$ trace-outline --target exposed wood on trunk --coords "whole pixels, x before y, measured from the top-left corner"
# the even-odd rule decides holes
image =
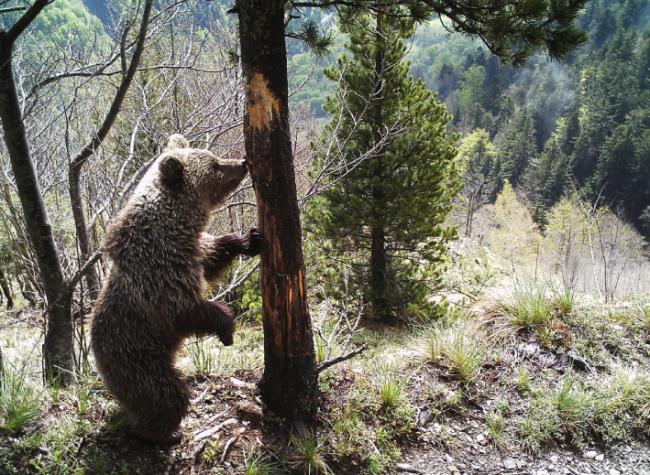
[[[260,384],[263,398],[269,409],[277,414],[294,419],[303,419],[311,414],[317,392],[317,376],[310,317],[307,306],[300,222],[288,120],[288,93],[283,0],[238,0],[236,7],[239,17],[242,68],[246,86],[246,111],[244,119],[245,144],[257,200],[259,224],[265,236],[266,244],[261,261],[261,281],[264,313],[265,361],[264,375]]]

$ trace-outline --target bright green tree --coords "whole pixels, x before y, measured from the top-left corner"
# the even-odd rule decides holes
[[[490,139],[488,132],[483,129],[477,129],[464,138],[459,148],[458,160],[463,176],[463,185],[459,195],[461,203],[465,210],[465,221],[464,232],[467,237],[472,237],[473,219],[477,210],[494,199],[501,183],[499,178],[500,166],[496,150]]]
[[[340,58],[337,65],[326,73],[339,81],[337,92],[327,100],[325,108],[334,118],[324,132],[340,144],[343,162],[331,176],[332,184],[314,203],[311,214],[320,234],[332,243],[335,262],[347,258],[358,262],[356,275],[375,318],[389,321],[417,287],[415,275],[423,260],[431,262],[440,259],[446,241],[453,236],[453,231],[442,226],[457,188],[454,137],[446,134],[445,127],[450,118],[441,102],[418,81],[409,76],[404,42],[413,32],[413,20],[399,14],[400,7],[387,7],[375,13],[344,11],[340,29],[350,37],[347,46],[349,54]]]

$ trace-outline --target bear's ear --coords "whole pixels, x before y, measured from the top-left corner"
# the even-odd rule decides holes
[[[174,134],[169,137],[168,143],[165,150],[172,150],[185,148],[189,148],[189,143],[183,135],[179,134]]]
[[[184,168],[184,164],[181,158],[173,155],[165,155],[161,160],[159,166],[160,175],[162,183],[171,187],[179,185],[183,180]]]

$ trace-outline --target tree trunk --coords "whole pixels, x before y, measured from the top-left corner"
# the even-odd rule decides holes
[[[261,257],[261,284],[263,297],[265,366],[264,373],[260,386],[263,398],[269,409],[282,416],[300,420],[310,416],[314,409],[317,392],[317,374],[310,317],[307,304],[301,237],[300,217],[297,199],[288,117],[288,86],[284,29],[284,0],[238,0],[236,7],[239,17],[242,68],[245,81],[246,105],[244,120],[245,146],[256,196],[259,224],[265,237],[266,245]]]
[[[7,309],[13,309],[14,303],[10,285],[1,267],[0,268],[0,288],[3,294],[7,300],[7,306],[6,304]]]
[[[391,307],[388,295],[389,290],[387,287],[387,259],[385,243],[385,233],[382,224],[377,224],[372,227],[371,236],[370,284],[371,290],[371,304],[374,317],[388,323],[391,319]]]
[[[384,216],[386,208],[384,192],[381,188],[383,182],[384,166],[381,154],[374,159],[374,182],[376,183],[371,192],[373,215],[371,235],[370,282],[371,306],[374,318],[388,323],[391,319],[391,305],[387,283],[387,262],[385,224]],[[374,108],[372,125],[375,144],[381,141],[384,124],[382,101],[383,74],[385,67],[385,42],[382,23],[386,6],[382,6],[376,14],[375,39],[376,45],[374,70],[375,74],[375,82],[372,99]]]
[[[71,163],[69,174],[69,191],[77,241],[79,248],[81,265],[86,262],[92,252],[83,206],[80,187],[80,178],[81,170],[85,161]],[[90,299],[95,300],[99,293],[100,285],[98,274],[93,267],[86,272],[85,278],[88,288]]]
[[[64,384],[70,382],[73,368],[73,328],[69,303],[70,297],[66,295],[64,278],[46,209],[44,205],[27,143],[26,134],[15,86],[12,67],[12,42],[3,31],[0,35],[0,116],[4,137],[23,210],[27,231],[36,256],[47,300],[47,328],[44,347],[45,370],[47,379],[55,379]]]

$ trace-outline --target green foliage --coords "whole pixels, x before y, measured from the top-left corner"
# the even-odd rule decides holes
[[[463,186],[459,194],[462,206],[466,209],[466,213],[464,230],[467,237],[472,237],[473,220],[474,215],[480,207],[495,199],[497,192],[501,186],[500,173],[501,162],[486,130],[482,129],[477,129],[464,137],[459,148],[458,157],[459,168],[463,176]]]
[[[484,337],[471,322],[463,320],[458,320],[449,325],[436,325],[430,330],[427,340],[427,356],[431,361],[444,366],[462,382],[468,385],[476,378],[487,356],[487,347],[484,341]]]
[[[529,285],[515,291],[513,297],[514,302],[511,307],[506,310],[507,316],[513,325],[519,328],[531,328],[537,326],[546,324],[554,315],[553,306],[547,298],[545,290],[542,286]]]
[[[243,475],[280,475],[282,471],[280,466],[268,456],[261,455],[249,456],[244,459],[244,468]]]
[[[399,374],[393,365],[385,364],[379,368],[377,377],[378,381],[377,384],[382,407],[386,409],[390,409],[396,407],[402,397],[402,393],[406,383],[404,379]]]
[[[528,210],[519,200],[509,182],[506,181],[501,192],[496,199],[494,210],[493,227],[489,230],[488,239],[492,252],[504,261],[504,263],[512,268],[523,267],[532,267],[537,259],[539,252],[541,236]]]
[[[517,429],[518,434],[525,446],[536,451],[554,440],[563,441],[570,441],[577,444],[583,443],[594,435],[609,443],[624,439],[636,433],[648,433],[646,419],[650,410],[650,379],[647,374],[631,369],[619,368],[609,381],[602,381],[592,385],[570,375],[562,379],[554,392],[536,390],[524,417]]]
[[[348,13],[341,24],[341,30],[351,37],[347,47],[351,55],[340,58],[337,66],[325,71],[333,79],[340,78],[337,91],[326,103],[325,108],[334,117],[325,130],[325,140],[333,139],[340,148],[342,161],[330,175],[330,186],[316,199],[311,202],[308,214],[308,230],[331,252],[334,263],[342,261],[353,267],[356,285],[364,289],[367,300],[375,303],[380,299],[387,300],[393,311],[411,301],[419,286],[435,281],[435,275],[417,277],[421,261],[440,262],[447,241],[454,235],[441,225],[448,212],[451,199],[457,188],[453,140],[444,129],[449,116],[440,102],[418,82],[408,76],[408,65],[404,60],[406,49],[403,40],[413,34],[412,20],[385,15],[378,19],[367,13]],[[313,168],[318,171],[333,158],[321,151]],[[375,286],[373,275],[380,275],[383,281]],[[382,34],[374,33],[378,23]],[[345,111],[339,119],[339,110]],[[376,253],[370,252],[374,244]]]
[[[9,369],[5,369],[0,377],[0,428],[12,431],[20,429],[32,421],[39,415],[42,392],[37,389],[24,370],[20,371]]]
[[[302,437],[293,436],[290,442],[291,448],[291,454],[289,458],[289,463],[292,469],[307,475],[329,475],[334,473],[327,462],[324,440],[316,435],[309,435]]]

